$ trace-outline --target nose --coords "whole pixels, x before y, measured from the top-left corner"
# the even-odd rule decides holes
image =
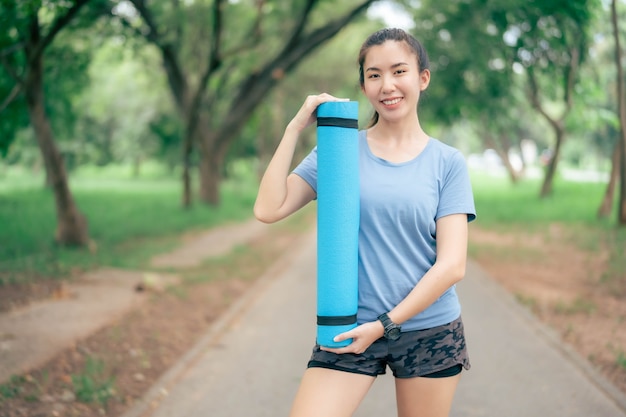
[[[382,92],[385,93],[389,93],[394,91],[395,89],[395,83],[393,77],[388,75],[384,75],[383,77],[382,88]]]

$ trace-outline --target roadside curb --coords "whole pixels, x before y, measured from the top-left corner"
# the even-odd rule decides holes
[[[590,381],[610,398],[614,402],[616,406],[626,412],[626,394],[621,391],[611,382],[598,371],[571,346],[562,340],[556,331],[542,322],[527,308],[522,305],[503,287],[493,278],[476,262],[472,260],[472,267],[481,272],[477,275],[485,278],[481,284],[489,287],[490,290],[497,293],[499,300],[503,302],[513,311],[527,322],[537,333],[542,338],[546,341],[557,351],[582,372]]]

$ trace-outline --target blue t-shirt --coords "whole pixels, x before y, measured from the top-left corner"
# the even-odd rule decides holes
[[[431,137],[426,146],[418,156],[408,162],[392,163],[376,156],[369,149],[365,129],[359,135],[360,211],[358,273],[359,286],[357,319],[359,324],[376,320],[381,313],[389,311],[403,300],[436,261],[436,221],[441,217],[453,214],[466,214],[471,222],[476,216],[471,184],[464,157],[458,150]],[[403,331],[419,330],[446,324],[459,318],[461,309],[454,285],[425,310],[402,324]],[[317,192],[317,147],[293,170]]]

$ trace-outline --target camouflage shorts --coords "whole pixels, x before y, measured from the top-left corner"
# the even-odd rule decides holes
[[[425,376],[460,365],[466,369],[470,368],[464,334],[463,322],[460,317],[451,323],[429,329],[403,332],[398,340],[392,341],[383,338],[376,340],[363,354],[337,354],[320,350],[320,345],[315,345],[308,367],[320,367],[374,376],[385,374],[388,365],[395,377],[406,378]]]

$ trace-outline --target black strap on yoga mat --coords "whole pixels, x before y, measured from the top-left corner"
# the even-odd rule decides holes
[[[317,125],[318,127],[322,126],[326,126],[337,127],[358,129],[358,120],[354,119],[339,118],[333,117],[318,117],[317,120]]]
[[[317,324],[327,326],[335,326],[348,325],[356,323],[357,317],[356,313],[355,315],[343,316],[317,316]]]

